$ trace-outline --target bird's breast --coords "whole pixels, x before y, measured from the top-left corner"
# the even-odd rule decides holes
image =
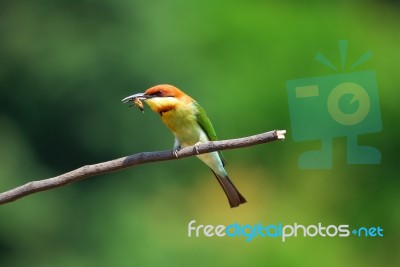
[[[190,107],[180,106],[176,106],[175,108],[165,112],[161,113],[161,118],[165,125],[173,132],[174,136],[178,139],[182,146],[187,146],[192,145],[200,141],[201,133],[200,134],[201,129],[197,122],[195,110]]]
[[[182,147],[196,144],[198,142],[206,141],[207,137],[197,122],[197,108],[193,101],[190,102],[171,97],[157,97],[145,100],[153,111],[159,113],[163,122],[173,133],[180,143]]]

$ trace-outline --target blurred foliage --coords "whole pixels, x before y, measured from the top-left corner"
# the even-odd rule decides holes
[[[329,4],[318,1],[164,1],[22,0],[14,1],[5,0],[0,3],[0,190],[4,191],[30,181],[54,176],[84,165],[108,160],[137,152],[172,148],[173,137],[149,108],[142,115],[137,109],[129,109],[119,101],[124,97],[160,83],[174,84],[196,99],[207,111],[221,139],[240,137],[278,128],[288,130],[287,141],[224,152],[228,162],[227,170],[250,203],[230,210],[224,195],[207,167],[194,158],[145,165],[89,179],[58,189],[33,195],[0,207],[0,266],[7,266],[257,266],[392,266],[399,265],[399,174],[397,154],[400,149],[398,140],[399,92],[398,66],[400,59],[400,7],[396,1],[339,1]],[[292,142],[285,84],[290,79],[330,74],[330,70],[314,60],[316,52],[321,51],[336,64],[340,61],[337,42],[342,39],[349,40],[348,61],[353,61],[370,48],[375,56],[359,69],[373,69],[377,72],[383,124],[383,132],[360,137],[361,142],[379,148],[382,153],[382,165],[346,166],[346,140],[338,137],[334,142],[334,167],[330,170],[299,170],[296,159],[305,150],[319,146],[318,142],[296,143]],[[296,238],[283,243],[278,239],[258,238],[247,244],[242,238],[187,238],[187,224],[193,218],[200,224],[258,223],[347,224],[354,226],[382,226],[385,238]]]

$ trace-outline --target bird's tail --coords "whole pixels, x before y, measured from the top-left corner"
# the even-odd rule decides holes
[[[231,208],[236,207],[247,202],[246,200],[240,193],[236,188],[230,179],[227,175],[223,176],[219,175],[212,170],[214,174],[224,191],[228,199]]]

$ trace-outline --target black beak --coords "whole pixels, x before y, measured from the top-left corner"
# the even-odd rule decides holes
[[[122,99],[122,102],[126,103],[132,101],[134,99],[144,100],[148,98],[144,93],[136,93],[138,94],[131,95]]]

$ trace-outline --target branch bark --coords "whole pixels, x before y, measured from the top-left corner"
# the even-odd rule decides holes
[[[178,159],[171,150],[165,151],[147,152],[143,152],[128,156],[96,164],[84,166],[64,174],[43,180],[29,182],[23,185],[7,191],[0,193],[0,205],[12,202],[18,199],[31,194],[63,186],[89,177],[116,171],[130,167],[151,162],[179,159],[205,153],[216,151],[232,149],[250,146],[278,140],[285,140],[285,130],[275,130],[255,135],[234,139],[209,142],[199,144],[196,151],[195,146],[185,147],[177,152]]]

